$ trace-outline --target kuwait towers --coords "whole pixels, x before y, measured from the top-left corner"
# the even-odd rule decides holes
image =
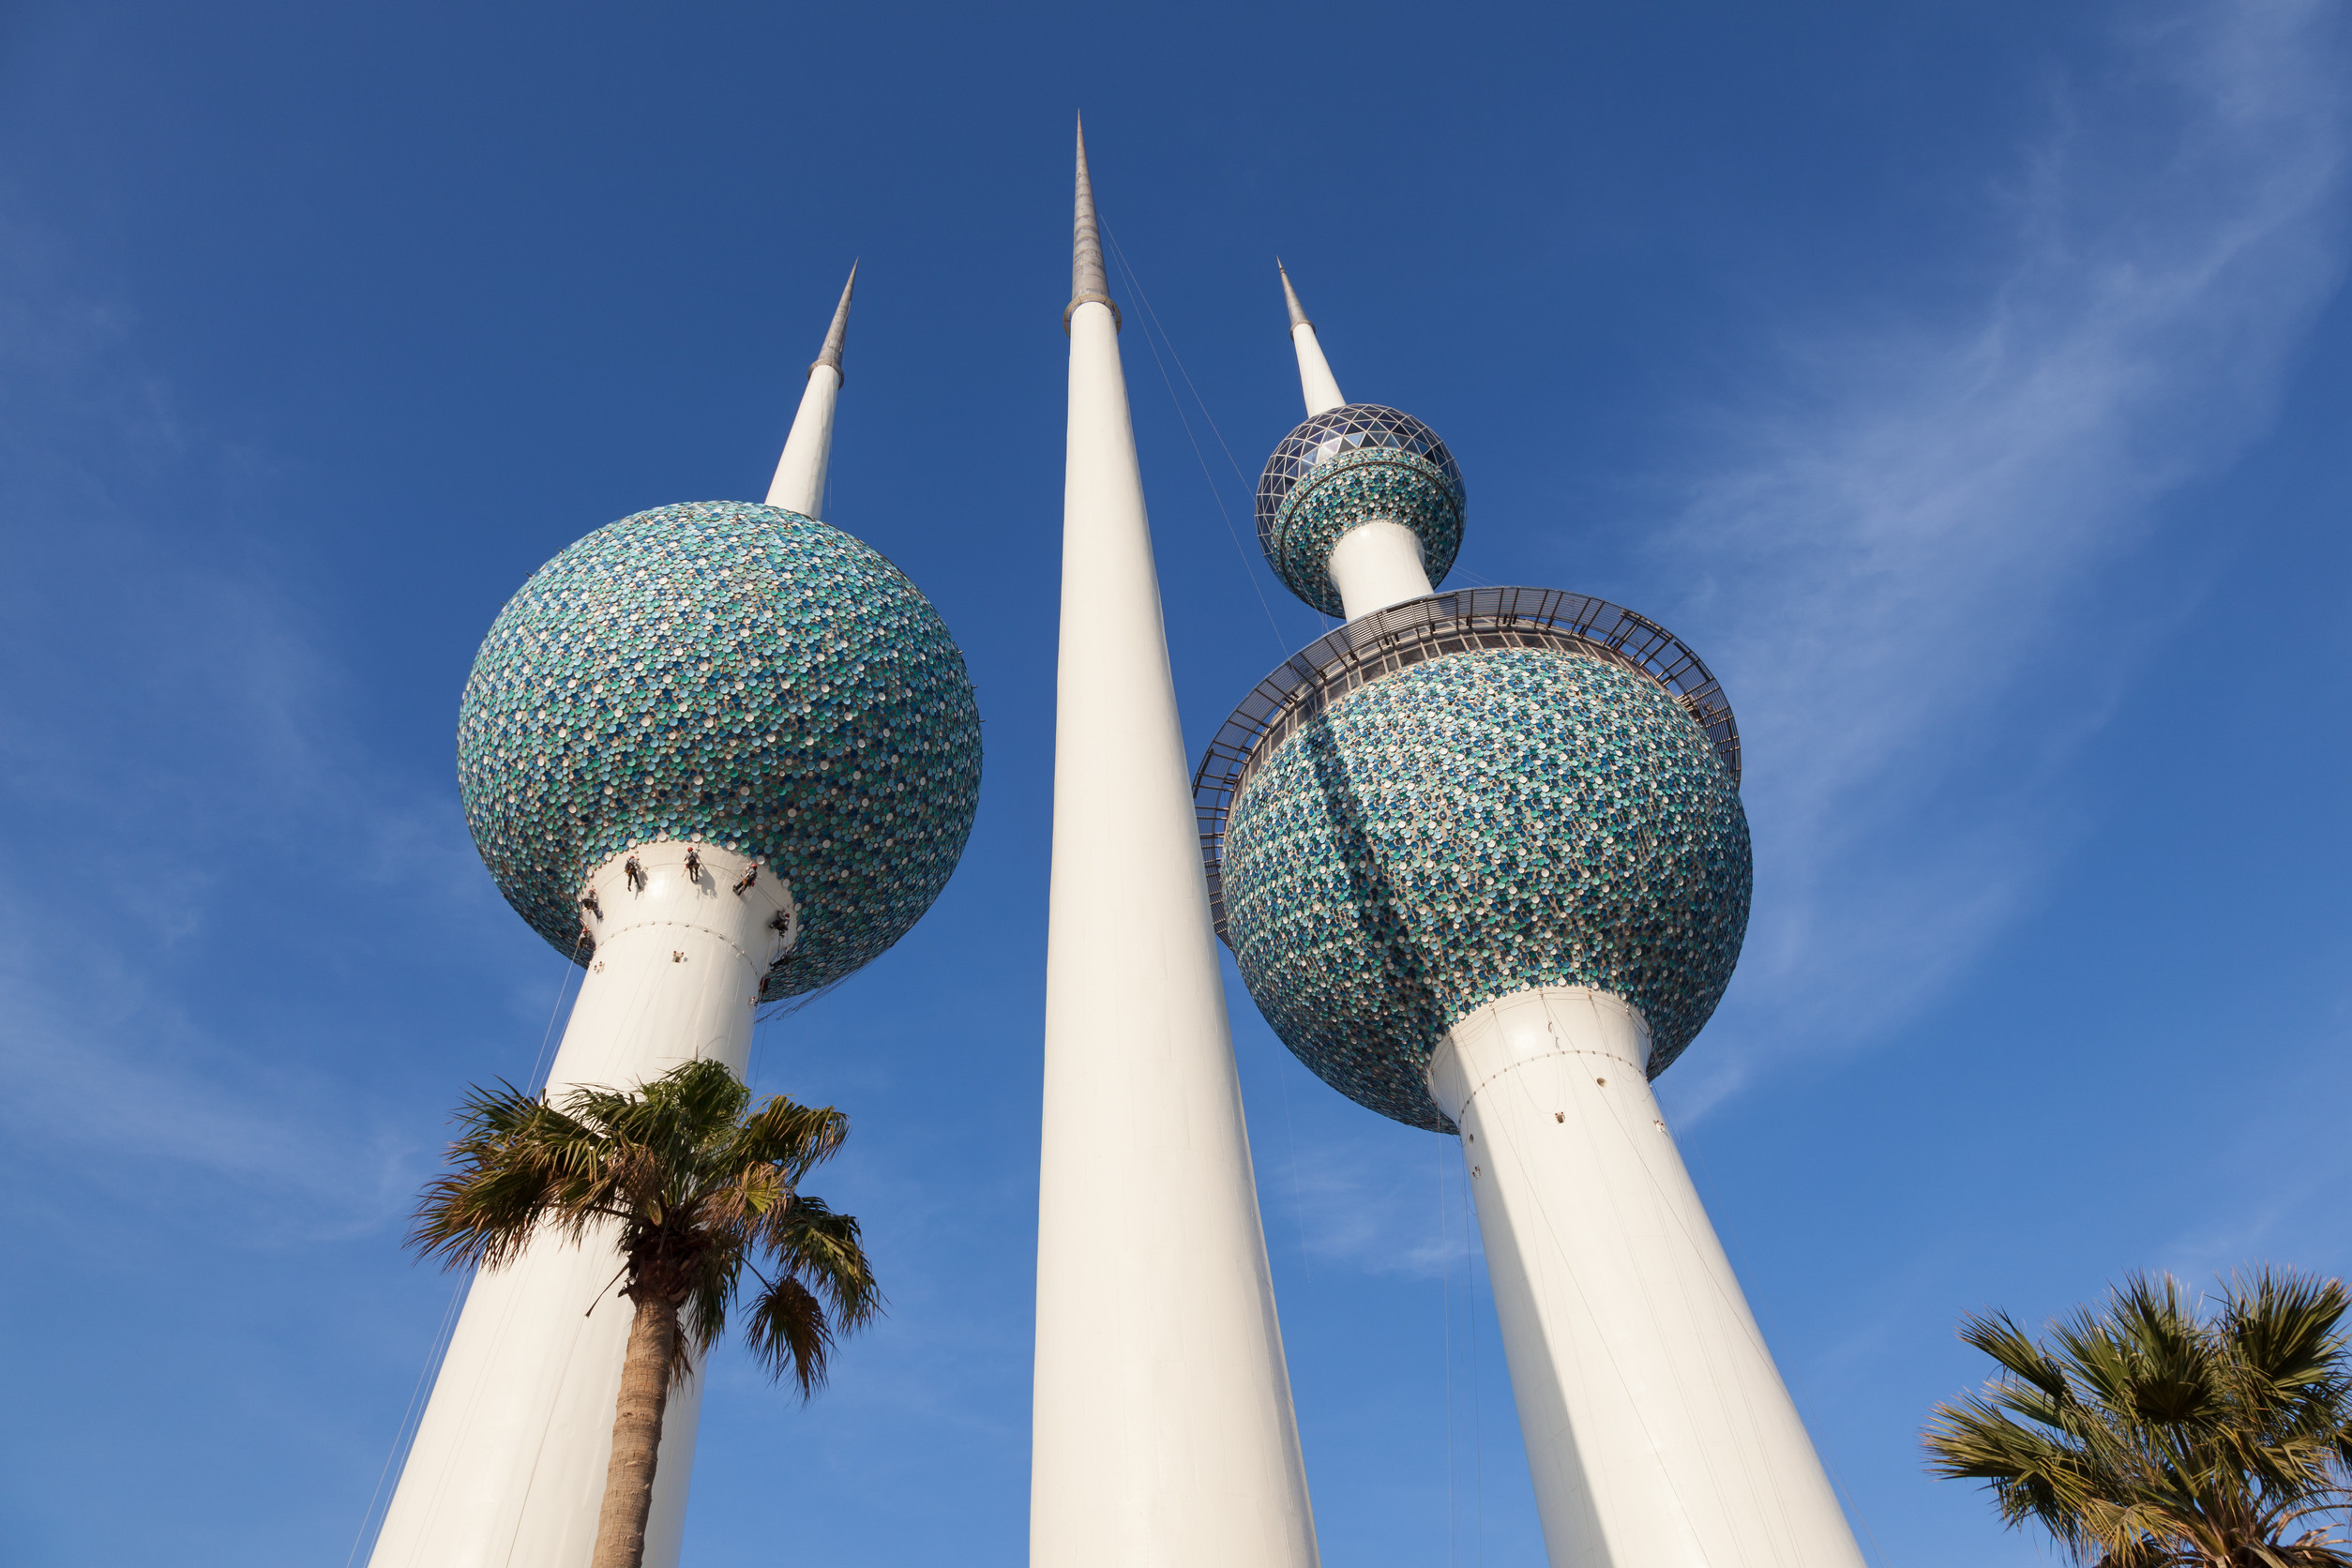
[[[1031,1530],[1032,1568],[1315,1568],[1317,1554],[1194,824],[1140,477],[1081,135],[1078,162],[1072,296],[1063,315],[1070,358],[1046,1021]]]
[[[1594,598],[1521,587],[1435,594],[1461,543],[1466,494],[1455,460],[1429,427],[1398,410],[1345,401],[1285,275],[1307,417],[1276,447],[1258,490],[1259,536],[1272,567],[1302,599],[1347,622],[1267,677],[1227,722],[1195,777],[1219,927],[1261,1012],[1291,1050],[1332,1086],[1384,1116],[1461,1137],[1550,1560],[1560,1568],[1861,1568],[1853,1540],[1648,1085],[1696,1035],[1728,984],[1748,918],[1750,855],[1733,716],[1698,657],[1651,620]]]
[[[546,1089],[636,1085],[690,1059],[713,1058],[746,1075],[756,1007],[838,981],[891,945],[927,911],[954,870],[974,817],[980,773],[980,726],[962,657],[932,606],[882,554],[819,520],[851,294],[845,290],[764,505],[709,501],[656,508],[601,527],[546,564],[502,610],[479,651],[461,701],[458,762],[469,827],[503,894],[526,921],[586,971]],[[587,1560],[598,1518],[630,1309],[614,1292],[611,1250],[547,1241],[473,1284],[377,1544],[373,1568],[574,1568]],[[699,1414],[699,1378],[671,1394],[643,1558],[649,1568],[675,1568]]]

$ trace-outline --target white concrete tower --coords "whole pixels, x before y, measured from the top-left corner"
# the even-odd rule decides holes
[[[690,1059],[716,1059],[746,1078],[757,1003],[819,988],[873,957],[917,920],[953,871],[977,803],[979,725],[962,660],[934,610],[887,560],[808,515],[820,507],[849,300],[846,289],[790,438],[776,487],[790,509],[722,501],[655,508],[596,530],[541,568],[502,611],[477,656],[460,713],[460,778],[475,843],[507,899],[545,938],[587,968],[545,1090],[553,1099],[579,1086],[634,1087]],[[589,1560],[603,1493],[632,1303],[618,1295],[615,1249],[595,1237],[582,1245],[548,1239],[474,1281],[369,1561],[377,1568],[579,1568]],[[648,1568],[673,1568],[678,1560],[702,1386],[699,1376],[671,1389],[642,1559]],[[886,688],[842,674],[869,661],[893,671]]]
[[[1745,933],[1753,878],[1736,725],[1721,689],[1696,654],[1646,616],[1583,596],[1517,586],[1429,594],[1421,550],[1443,577],[1460,546],[1467,494],[1452,453],[1428,426],[1402,411],[1357,402],[1318,409],[1337,394],[1285,278],[1310,415],[1278,445],[1259,487],[1259,536],[1277,576],[1319,610],[1343,599],[1348,621],[1264,680],[1216,736],[1198,779],[1225,935],[1254,999],[1290,1049],[1335,1089],[1398,1122],[1459,1136],[1553,1568],[1862,1568],[1841,1510],[1681,1158],[1649,1083],[1696,1036],[1728,985]]]
[[[1459,1130],[1551,1563],[1560,1568],[1600,1562],[1720,1568],[1863,1568],[1854,1539],[1649,1086],[1652,1034],[1639,1009],[1620,994],[1589,987],[1536,987],[1485,1003],[1453,1024],[1428,1064],[1430,1093]]]
[[[632,1305],[614,1292],[615,1259],[611,1246],[540,1241],[520,1260],[474,1280],[370,1560],[371,1568],[580,1568],[595,1542]],[[772,876],[739,895],[731,890],[752,863],[724,851],[672,842],[641,846],[601,866],[589,885],[600,911],[594,953],[546,1085],[550,1097],[580,1086],[635,1086],[689,1059],[715,1058],[746,1076],[755,1011],[747,1003],[788,940],[792,912],[789,890]],[[669,1397],[646,1535],[646,1568],[673,1568],[678,1561],[702,1390],[699,1376],[674,1387]],[[692,852],[699,865],[690,878],[684,860]]]
[[[1046,1020],[1031,1542],[1032,1568],[1314,1568],[1318,1557],[1199,851],[1143,494],[1081,134],[1077,169],[1065,495]]]
[[[1342,602],[1345,618],[1350,621],[1433,593],[1420,535],[1392,516],[1365,515],[1355,520],[1330,549],[1324,567]],[[1307,317],[1287,270],[1277,259],[1307,413],[1311,418],[1348,407],[1322,351],[1313,322]]]
[[[836,405],[845,380],[843,354],[856,273],[854,261],[818,358],[811,363],[804,394],[766,496],[766,503],[813,519],[822,518]]]

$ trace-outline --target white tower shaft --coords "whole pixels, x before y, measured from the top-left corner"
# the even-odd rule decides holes
[[[1619,997],[1579,987],[1524,991],[1480,1008],[1455,1025],[1430,1063],[1431,1093],[1459,1125],[1550,1562],[1557,1568],[1863,1568],[1849,1530],[1659,1111],[1644,1070],[1651,1044],[1646,1023]]]
[[[1353,527],[1335,543],[1325,566],[1342,598],[1344,614],[1349,621],[1435,592],[1426,574],[1425,557],[1419,537],[1408,527],[1390,520],[1373,520]],[[1310,417],[1346,404],[1286,268],[1278,262],[1306,409]]]
[[[370,1560],[371,1568],[576,1568],[588,1560],[596,1534],[632,1306],[616,1293],[617,1253],[607,1244],[572,1244],[540,1241],[514,1264],[479,1274],[471,1289]],[[767,876],[741,895],[732,890],[751,863],[721,850],[700,848],[701,876],[688,882],[684,843],[637,848],[644,885],[633,888],[622,855],[599,868],[590,882],[603,916],[592,919],[597,942],[546,1087],[550,1099],[581,1085],[633,1087],[691,1059],[719,1059],[742,1078],[747,1068],[756,995],[767,970],[788,943],[792,906],[788,888]],[[643,1556],[646,1568],[676,1568],[701,1397],[699,1376],[671,1392]]]
[[[814,519],[822,519],[830,441],[838,394],[843,382],[841,373],[827,365],[812,365],[805,391],[764,503]]]
[[[1306,411],[1310,416],[1344,406],[1346,402],[1319,344],[1314,324],[1302,321],[1291,328],[1291,335],[1298,360]]]
[[[1315,1568],[1317,1552],[1216,957],[1112,307],[1102,274],[1081,141],[1071,352],[1046,1020],[1031,1541],[1032,1568]]]
[[[1283,283],[1290,323],[1290,331],[1298,361],[1306,413],[1310,417],[1346,405],[1347,399],[1342,395],[1319,344],[1313,323],[1307,316],[1279,258],[1276,264]]]
[[[838,395],[845,383],[843,354],[856,269],[854,263],[819,356],[810,366],[805,391],[764,503],[822,520],[831,443]]]
[[[1427,578],[1420,538],[1410,528],[1391,520],[1371,520],[1348,530],[1334,546],[1325,567],[1340,593],[1345,615],[1350,621],[1400,603],[1430,595],[1434,590]]]

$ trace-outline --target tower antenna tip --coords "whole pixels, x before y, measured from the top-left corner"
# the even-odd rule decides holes
[[[809,366],[812,374],[819,366],[830,366],[845,385],[846,376],[843,362],[847,328],[858,264],[858,260],[854,259],[819,356]]]
[[[1311,320],[1304,311],[1281,259],[1277,255],[1277,269],[1282,282],[1289,312],[1290,325],[1293,330],[1302,325],[1312,325]]]
[[[1121,315],[1109,294],[1086,153],[1081,116],[1078,124],[1072,293],[1063,319],[1066,335],[1072,315],[1079,305],[1090,301],[1101,303],[1110,309],[1116,328]]]

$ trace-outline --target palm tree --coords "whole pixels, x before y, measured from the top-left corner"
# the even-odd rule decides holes
[[[2129,1277],[2103,1304],[2050,1325],[2046,1341],[2034,1341],[2004,1314],[1965,1319],[1959,1337],[1994,1358],[2001,1369],[1981,1394],[1938,1407],[1923,1439],[1935,1475],[1987,1481],[2008,1526],[2041,1525],[2077,1563],[2107,1568],[2343,1568],[2352,1556],[2326,1517],[2352,1505],[2352,1367],[2340,1324],[2351,1304],[2342,1282],[2267,1270],[2227,1283],[2208,1315],[2170,1275]]]
[[[747,1268],[760,1281],[745,1333],[752,1352],[778,1380],[790,1374],[805,1400],[822,1383],[836,1334],[866,1325],[882,1303],[854,1220],[797,1189],[807,1171],[837,1153],[849,1129],[842,1114],[775,1097],[746,1116],[750,1093],[720,1062],[688,1062],[632,1093],[596,1088],[572,1090],[558,1108],[506,1085],[473,1092],[456,1118],[463,1132],[451,1148],[452,1170],[426,1187],[408,1244],[448,1266],[502,1267],[544,1234],[574,1242],[610,1237],[622,1261],[615,1278],[634,1306],[592,1568],[640,1568],[668,1392],[724,1333],[740,1275]]]

